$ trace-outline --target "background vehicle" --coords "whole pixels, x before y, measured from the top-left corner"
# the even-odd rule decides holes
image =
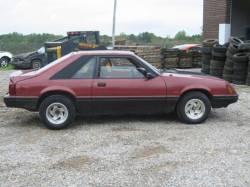
[[[39,111],[40,116],[45,125],[52,129],[61,129],[67,127],[74,119],[76,114],[87,115],[105,115],[144,114],[167,113],[176,111],[181,121],[190,124],[196,124],[204,122],[210,113],[211,107],[216,108],[226,107],[238,100],[238,95],[232,86],[224,80],[199,74],[172,70],[162,73],[157,69],[142,59],[131,52],[111,51],[91,51],[85,52],[72,53],[36,71],[24,72],[18,71],[10,77],[9,95],[5,96],[4,101],[8,107],[24,108],[31,111]]]
[[[29,68],[36,69],[42,67],[44,65],[45,65],[46,60],[46,56],[45,49],[46,48],[42,47],[38,50],[33,52],[25,53],[20,54],[13,56],[13,60],[12,60],[11,64],[15,66],[15,68],[20,69],[31,69]]]
[[[201,47],[203,47],[199,44],[185,44],[181,45],[178,45],[173,47],[173,49],[177,49],[182,50],[187,52],[194,51],[201,52]]]
[[[43,47],[41,47],[38,51],[27,53],[17,55],[13,57],[13,59],[12,63],[16,68],[23,69],[27,69],[31,68],[34,69],[38,69],[55,60],[71,52],[76,51],[94,50],[107,49],[103,46],[100,46],[100,36],[99,31],[77,31],[73,32],[68,32],[66,37],[50,42],[46,42]]]
[[[13,56],[11,53],[7,52],[0,51],[0,67],[2,68],[6,68],[9,64],[10,63]]]

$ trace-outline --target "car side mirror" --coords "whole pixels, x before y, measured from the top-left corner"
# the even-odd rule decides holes
[[[152,73],[148,72],[147,72],[145,76],[147,79],[153,79],[155,77]]]
[[[137,68],[137,70],[145,76],[146,76],[147,72],[145,68],[139,67],[141,68]]]
[[[145,68],[140,68],[142,67],[136,69],[144,75],[146,79],[151,79],[155,77],[152,73],[148,72],[147,71]]]

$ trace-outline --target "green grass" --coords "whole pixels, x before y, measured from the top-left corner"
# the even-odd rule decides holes
[[[13,65],[8,65],[8,67],[4,68],[0,68],[0,71],[5,71],[14,70],[15,69]]]

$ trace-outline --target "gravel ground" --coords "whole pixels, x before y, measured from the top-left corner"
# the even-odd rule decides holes
[[[250,186],[250,88],[242,86],[236,88],[240,94],[240,101],[226,109],[213,110],[207,122],[197,126],[190,126],[179,123],[175,116],[135,117],[116,117],[78,118],[70,129],[59,131],[52,131],[43,127],[37,114],[18,109],[9,109],[4,106],[2,99],[7,90],[9,72],[0,71],[0,182],[0,186],[131,186],[240,186]]]

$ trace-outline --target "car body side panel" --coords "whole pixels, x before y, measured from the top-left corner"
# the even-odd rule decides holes
[[[167,106],[166,90],[165,81],[159,76],[152,79],[95,79],[93,85],[93,107],[95,112],[104,114],[121,113],[161,113],[167,110],[165,107]],[[106,87],[98,87],[98,83],[104,83]]]

